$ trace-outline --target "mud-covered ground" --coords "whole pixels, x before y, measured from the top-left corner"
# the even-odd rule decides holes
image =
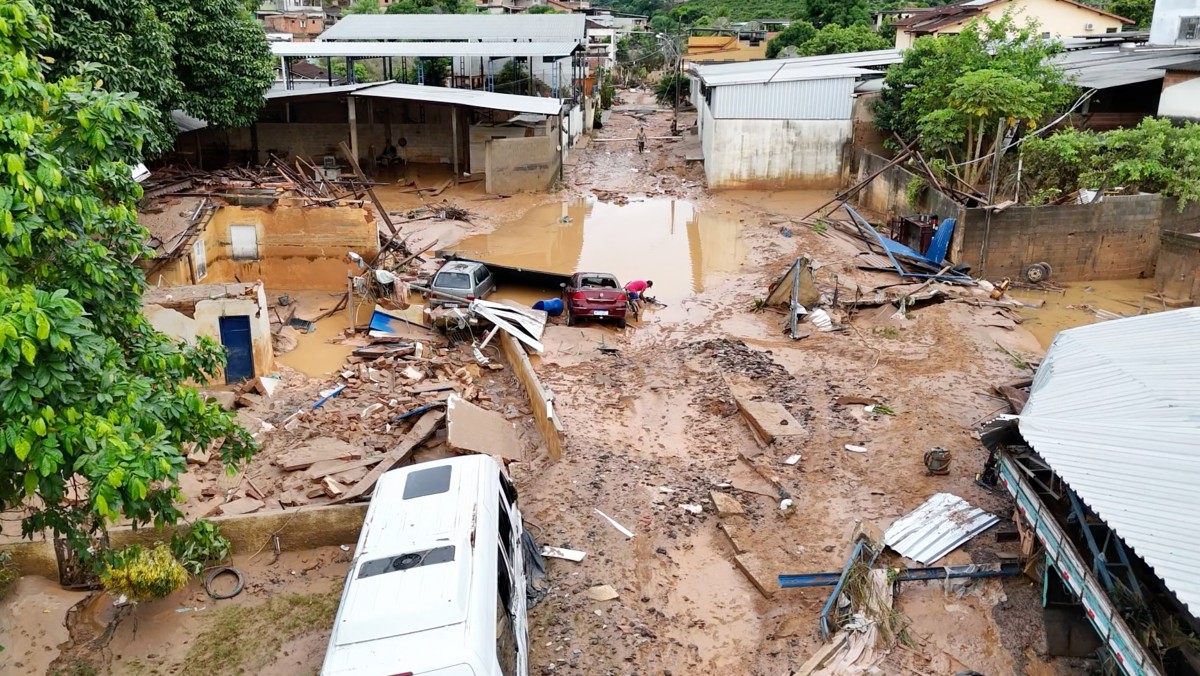
[[[753,310],[770,285],[801,253],[815,259],[819,287],[866,290],[896,282],[894,275],[857,270],[850,261],[857,249],[843,237],[788,221],[829,199],[829,191],[708,193],[704,188],[698,138],[686,133],[679,141],[651,140],[646,154],[638,154],[631,139],[642,126],[649,137],[669,136],[672,113],[654,109],[646,93],[626,92],[593,141],[573,152],[561,194],[491,199],[474,182],[442,195],[473,210],[473,222],[421,224],[413,240],[449,246],[467,236],[500,229],[539,205],[585,197],[614,205],[647,198],[686,199],[691,210],[736,226],[736,242],[707,242],[706,258],[722,257],[717,269],[692,259],[694,287],[622,331],[594,324],[549,326],[536,368],[555,396],[568,438],[564,460],[554,463],[540,450],[530,461],[511,466],[529,526],[542,543],[588,552],[582,563],[548,559],[550,592],[530,614],[531,674],[789,674],[819,649],[818,615],[830,588],[778,590],[767,599],[735,565],[731,534],[766,580],[780,573],[834,572],[842,567],[859,519],[883,528],[937,492],[950,492],[1007,519],[1010,500],[973,484],[985,455],[971,435],[972,424],[1001,409],[989,386],[1026,375],[996,343],[1031,357],[1042,351],[1027,331],[999,329],[995,309],[950,302],[919,307],[902,320],[873,308],[842,320],[846,330],[793,341],[782,334],[783,314]],[[895,601],[908,624],[909,646],[879,646],[873,663],[884,674],[951,674],[967,668],[989,675],[1071,673],[1045,657],[1037,586],[1023,577],[947,590],[940,584],[908,583]],[[186,661],[209,655],[191,647],[202,637],[214,638],[210,610],[175,611],[205,605],[193,587],[124,621],[99,661],[112,673],[179,673]],[[27,578],[5,604],[30,620],[0,619],[0,644],[18,647],[0,655],[0,673],[44,673],[51,662],[68,667],[89,640],[78,624],[68,633],[60,618],[77,599]],[[255,559],[248,568],[253,587],[240,603],[261,604],[285,591],[327,600],[349,557],[335,550]],[[257,659],[255,673],[316,673],[329,629],[320,622],[263,640],[270,659]],[[802,427],[799,434],[760,447],[738,412],[733,396],[782,403]],[[1016,548],[985,533],[939,563],[991,562]],[[936,445],[954,454],[949,476],[929,476],[921,461],[926,450]],[[292,373],[284,402],[307,401],[322,381]],[[398,213],[421,204],[421,197],[384,188],[381,197]],[[713,490],[736,498],[746,514],[720,517],[712,501]],[[896,415],[869,415],[861,405],[836,402],[844,396],[875,398]],[[601,583],[616,588],[619,598],[596,603],[584,592]],[[795,500],[792,510],[780,511],[778,490],[767,477],[775,479]],[[628,540],[596,513],[597,508],[636,533]],[[634,238],[625,244],[631,257],[643,244]],[[684,113],[679,127],[692,127],[695,115]],[[643,279],[664,272],[647,263]],[[866,447],[867,453],[847,452],[846,444]]]

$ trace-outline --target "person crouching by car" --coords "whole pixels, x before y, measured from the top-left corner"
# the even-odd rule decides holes
[[[653,281],[634,280],[626,284],[624,288],[629,297],[635,304],[636,309],[640,312],[642,306],[642,302],[647,290],[653,286]]]

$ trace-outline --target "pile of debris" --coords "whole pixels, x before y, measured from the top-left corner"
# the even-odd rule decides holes
[[[480,367],[468,349],[440,348],[420,343],[396,344],[386,357],[369,354],[349,358],[354,362],[326,385],[317,399],[264,422],[266,451],[249,468],[233,477],[221,477],[201,494],[210,498],[203,514],[242,514],[270,508],[343,502],[367,497],[381,473],[410,461],[418,450],[434,457],[462,452],[484,452],[503,460],[522,460],[524,445],[512,421],[530,414],[521,397],[518,385],[505,373],[506,367],[494,362]],[[270,378],[258,378],[233,394],[238,405],[256,406],[274,393]],[[211,458],[197,456],[192,462],[205,466]]]

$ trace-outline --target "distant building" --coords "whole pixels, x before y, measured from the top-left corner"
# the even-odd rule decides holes
[[[618,31],[616,27],[589,18],[585,23],[587,39],[587,55],[590,65],[611,69],[615,66],[618,35]]]
[[[1175,119],[1187,119],[1200,122],[1200,59],[1185,63],[1168,66],[1162,84],[1162,89],[1158,109],[1158,115]]]
[[[312,41],[325,30],[324,12],[318,11],[312,14],[304,13],[270,14],[262,17],[263,24],[267,33],[288,34],[294,42]]]
[[[905,10],[897,10],[902,18],[890,23],[896,28],[895,45],[896,49],[907,49],[919,37],[930,35],[951,35],[959,33],[970,21],[983,18],[998,19],[1011,10],[1019,21],[1036,20],[1044,38],[1065,38],[1119,32],[1125,27],[1134,24],[1132,20],[1070,0],[965,0],[967,1],[940,7]]]
[[[1170,45],[1184,47],[1200,47],[1200,0],[1157,0],[1155,4],[1150,33],[1150,42],[1155,45]]]
[[[684,61],[702,64],[714,64],[752,61],[765,59],[767,44],[769,37],[765,35],[761,37],[752,36],[744,37],[732,34],[720,35],[693,35],[688,38]]]

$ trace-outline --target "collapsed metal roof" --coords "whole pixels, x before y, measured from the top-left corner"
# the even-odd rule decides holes
[[[586,35],[585,16],[581,14],[445,15],[384,15],[347,15],[319,36],[320,41],[345,40],[524,40],[547,41],[584,40]]]
[[[1059,332],[1034,378],[1029,400],[1017,421],[1023,438],[1109,527],[1146,562],[1193,615],[1200,615],[1200,577],[1195,570],[1200,557],[1200,422],[1200,361],[1195,356],[1196,337],[1200,334],[1200,308],[1190,308],[1100,323]]]
[[[1095,48],[1067,51],[1055,56],[1054,61],[1078,86],[1098,89],[1102,89],[1162,79],[1168,66],[1194,61],[1200,53],[1200,48],[1152,47],[1122,48],[1115,45]]]
[[[353,96],[410,100],[453,105],[459,105],[496,110],[545,115],[557,115],[562,111],[562,99],[497,93],[477,90],[391,83],[360,89]]]

